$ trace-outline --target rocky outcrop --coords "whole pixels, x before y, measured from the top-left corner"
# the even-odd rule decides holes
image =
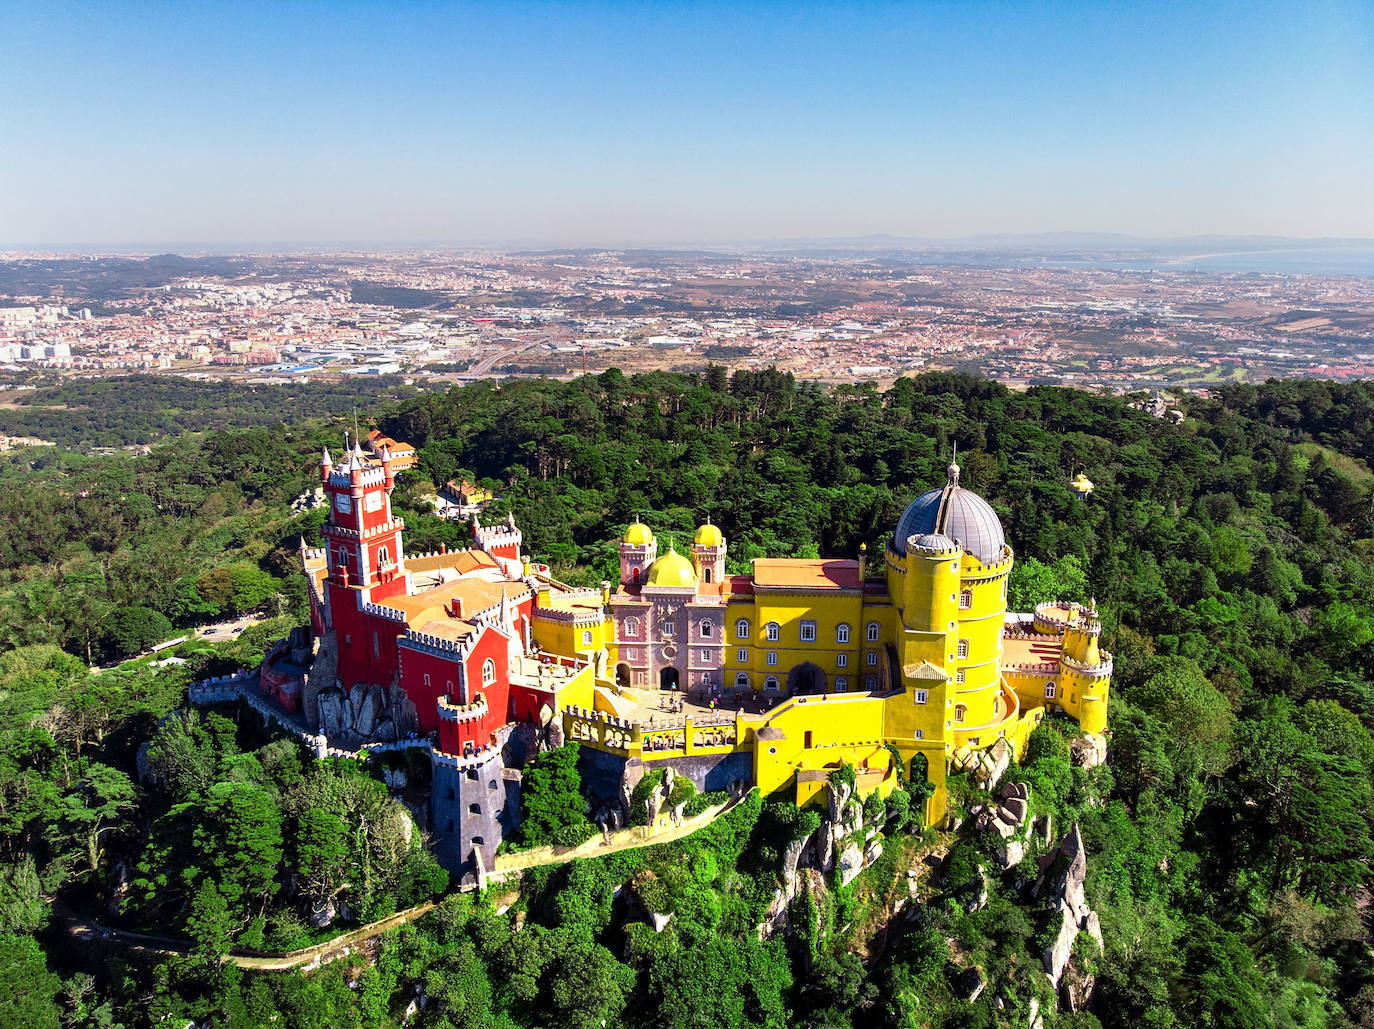
[[[1107,742],[1105,736],[1098,734],[1085,734],[1073,740],[1070,744],[1070,750],[1074,763],[1080,766],[1091,768],[1105,763],[1107,756]]]
[[[1088,905],[1083,887],[1087,869],[1087,855],[1077,823],[1056,849],[1041,860],[1039,876],[1032,891],[1049,909],[1059,912],[1061,917],[1055,938],[1041,955],[1044,968],[1054,985],[1058,987],[1071,958],[1075,941],[1080,931],[1087,931],[1101,948],[1103,941],[1098,917]]]
[[[951,769],[957,773],[969,772],[979,788],[990,790],[996,786],[1010,766],[1013,756],[1012,748],[1004,738],[999,738],[991,747],[976,749],[963,745],[954,751],[950,759]]]
[[[995,803],[973,807],[971,813],[975,819],[975,827],[982,832],[994,832],[1006,841],[1011,841],[1018,833],[1029,814],[1029,786],[1025,783],[1005,784],[997,793]]]

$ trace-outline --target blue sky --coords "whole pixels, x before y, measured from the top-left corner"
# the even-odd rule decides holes
[[[194,3],[0,3],[0,245],[77,242],[536,241],[612,244],[878,234],[941,236],[1002,232],[1115,231],[1164,236],[1219,232],[1374,237],[1374,3],[960,2],[854,3]]]

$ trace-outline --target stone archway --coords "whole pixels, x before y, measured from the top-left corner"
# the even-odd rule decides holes
[[[624,662],[619,662],[616,667],[616,685],[621,688],[629,688],[632,684],[632,671],[630,665]]]
[[[826,675],[820,667],[811,662],[804,662],[792,668],[788,675],[787,682],[788,692],[792,695],[809,695],[825,693],[826,688]]]
[[[659,677],[659,685],[661,690],[675,690],[679,688],[680,676],[679,670],[672,666],[665,666],[660,670]]]

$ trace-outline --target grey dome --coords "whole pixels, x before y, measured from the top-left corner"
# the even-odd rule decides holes
[[[954,540],[947,536],[936,534],[927,534],[921,536],[908,538],[908,546],[915,546],[925,550],[940,552],[954,550],[958,546]]]
[[[905,551],[905,541],[914,536],[938,535],[952,538],[966,551],[985,563],[999,560],[1005,543],[1005,536],[997,515],[984,499],[958,485],[959,470],[957,465],[950,465],[949,480],[944,487],[928,491],[915,499],[907,508],[898,523],[891,545],[894,552],[900,554]]]

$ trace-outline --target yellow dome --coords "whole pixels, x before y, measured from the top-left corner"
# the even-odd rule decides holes
[[[700,526],[696,531],[693,542],[697,546],[717,547],[724,544],[724,536],[718,527],[708,522]]]
[[[671,550],[652,563],[646,583],[651,586],[694,587],[698,584],[695,569],[690,560],[674,550]]]
[[[632,545],[648,545],[654,543],[654,537],[651,529],[645,524],[637,520],[629,525],[622,542]]]
[[[1079,472],[1071,482],[1071,488],[1080,493],[1089,493],[1094,489],[1094,485],[1083,472]]]

